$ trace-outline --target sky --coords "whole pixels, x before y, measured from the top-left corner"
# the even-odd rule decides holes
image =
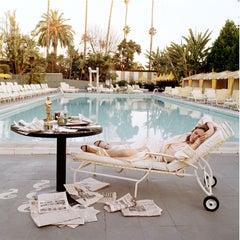
[[[239,0],[203,0],[199,1],[193,0],[154,0],[153,26],[156,30],[153,40],[152,50],[156,51],[158,47],[162,50],[172,42],[180,44],[183,36],[189,36],[189,29],[192,29],[194,33],[203,33],[207,30],[212,31],[210,45],[216,40],[225,24],[226,20],[233,20],[238,26],[240,22]],[[144,64],[148,61],[144,58],[146,51],[150,51],[150,39],[149,30],[151,26],[151,14],[152,0],[129,0],[127,23],[131,30],[127,37],[127,40],[132,40],[141,45],[142,54],[135,59]],[[0,0],[0,23],[4,21],[6,11],[12,12],[16,9],[16,19],[22,34],[30,34],[40,20],[42,15],[47,12],[47,8],[48,0]],[[85,0],[50,0],[50,8],[64,14],[63,19],[70,19],[65,23],[72,26],[75,32],[74,41],[76,48],[82,50],[83,45],[80,45],[81,37],[84,32],[85,16]],[[88,0],[88,28],[93,28],[98,27],[107,31],[108,22],[111,0]],[[118,35],[121,40],[124,36],[123,29],[125,21],[125,5],[124,0],[114,0],[111,25],[111,31]]]

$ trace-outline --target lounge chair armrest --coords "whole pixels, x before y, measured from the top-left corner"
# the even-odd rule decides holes
[[[146,154],[155,156],[159,156],[171,158],[175,159],[177,157],[168,154],[153,152],[147,152]],[[193,163],[186,161],[186,159],[182,160],[177,160],[175,161],[181,162],[185,164],[194,167],[192,168],[196,168],[196,167]]]
[[[166,157],[173,158],[173,159],[177,157],[171,155],[162,153],[154,152],[148,152],[145,154],[149,155],[160,156]]]

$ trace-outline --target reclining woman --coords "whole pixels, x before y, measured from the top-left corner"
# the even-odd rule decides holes
[[[199,146],[215,132],[215,129],[212,118],[209,116],[204,116],[198,123],[195,127],[191,132],[176,136],[166,141],[154,140],[147,139],[146,141],[140,143],[124,144],[116,144],[112,145],[101,140],[97,141],[92,145],[82,145],[81,147],[82,151],[87,152],[93,153],[98,155],[107,156],[115,158],[129,162],[145,160],[154,158],[158,161],[165,162],[170,162],[175,159],[176,160],[185,160],[192,157]],[[153,154],[150,153],[160,153],[173,156],[172,157],[166,156],[157,157]]]

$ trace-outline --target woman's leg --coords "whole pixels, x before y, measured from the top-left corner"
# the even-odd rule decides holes
[[[132,147],[131,145],[127,145],[125,144],[123,145],[111,145],[111,147],[107,150],[105,151],[107,152],[109,156],[114,157],[129,157],[133,156],[142,151],[150,151],[145,146],[137,147]]]
[[[113,157],[128,157],[133,156],[139,152],[140,151],[144,151],[144,150],[148,151],[149,150],[145,147],[131,148],[129,146],[125,145],[112,145],[111,148],[107,149],[107,150],[96,146],[88,145],[84,145],[80,148],[84,151],[92,153],[99,155],[103,155]]]
[[[108,156],[109,155],[105,152],[107,151],[103,149],[94,145],[82,145],[81,147],[82,151],[92,153],[99,155],[104,155]]]

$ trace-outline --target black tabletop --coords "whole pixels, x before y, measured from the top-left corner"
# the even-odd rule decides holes
[[[70,130],[66,127],[61,127],[61,130],[59,131],[54,130],[40,131],[25,132],[20,129],[15,125],[11,125],[11,130],[19,134],[26,136],[32,137],[51,138],[58,138],[60,137],[67,138],[82,137],[96,135],[101,133],[102,132],[102,128],[100,125],[90,124],[86,126],[80,126],[75,128],[71,128]]]

